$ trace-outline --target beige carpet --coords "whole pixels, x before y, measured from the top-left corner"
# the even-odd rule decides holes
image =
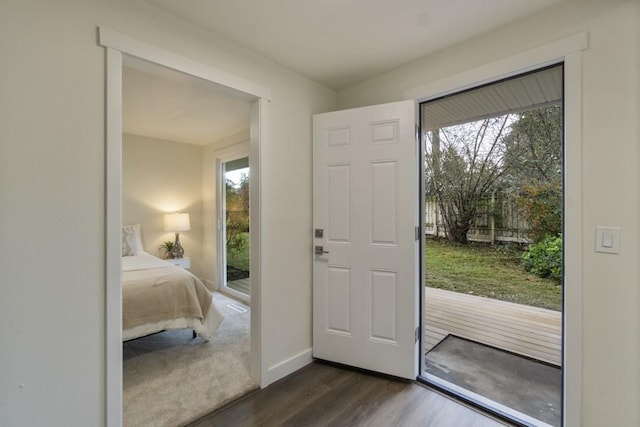
[[[123,365],[124,387],[123,398],[124,426],[180,426],[195,420],[256,388],[249,375],[249,312],[248,307],[219,293],[214,293],[214,303],[225,317],[210,342],[205,342],[199,338],[192,339],[192,330],[170,331],[123,343],[124,361]],[[228,306],[230,304],[247,309],[243,314]]]

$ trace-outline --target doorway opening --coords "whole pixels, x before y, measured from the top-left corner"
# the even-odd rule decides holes
[[[424,149],[424,217],[425,245],[422,331],[424,346],[421,361],[421,378],[447,392],[525,425],[544,426],[562,426],[564,274],[563,230],[564,224],[564,122],[563,65],[559,64],[422,103],[420,107],[421,136]]]
[[[261,306],[260,289],[260,247],[259,243],[260,206],[258,194],[260,173],[259,166],[261,136],[265,134],[266,121],[260,118],[268,109],[270,90],[254,83],[197,62],[168,51],[105,28],[99,27],[99,42],[106,50],[106,223],[105,231],[106,333],[106,412],[108,425],[120,425],[123,413],[122,306],[121,269],[122,187],[122,72],[123,62],[126,57],[137,58],[202,80],[217,87],[228,95],[240,97],[250,103],[250,126],[248,138],[251,156],[253,179],[250,196],[253,201],[251,214],[253,227],[252,233],[251,258],[253,278],[249,342],[250,348],[248,359],[251,379],[260,386],[265,382],[261,348],[260,310]],[[213,212],[209,217],[215,230],[215,216]]]
[[[216,166],[210,161],[222,135],[240,127],[242,135],[249,134],[251,102],[222,91],[214,84],[125,55],[123,63],[122,216],[124,224],[139,224],[140,246],[144,251],[143,259],[123,258],[122,288],[124,313],[135,316],[144,311],[136,302],[153,299],[155,308],[149,311],[156,321],[135,324],[137,330],[125,322],[123,352],[123,419],[125,425],[146,425],[150,420],[163,419],[166,424],[183,424],[217,408],[230,399],[240,397],[256,388],[249,369],[251,308],[223,295],[214,288],[215,240],[211,235],[215,232],[216,189],[208,179]],[[168,231],[182,229],[183,252],[177,256],[166,248]],[[202,317],[165,315],[174,306],[202,307]],[[181,211],[187,225],[168,226],[157,218],[174,218],[173,210]],[[201,368],[201,374],[185,382],[186,371]],[[139,395],[141,389],[155,398],[149,400]],[[248,185],[243,195],[247,205],[250,197]],[[216,384],[221,394],[209,393],[210,388]],[[191,292],[197,296],[190,299],[179,296]],[[165,293],[165,298],[159,298],[158,283]],[[241,166],[249,168],[248,155]],[[145,297],[136,300],[136,292]]]
[[[221,265],[223,285],[226,291],[247,301],[251,293],[250,260],[250,176],[249,157],[243,154],[238,154],[238,158],[221,161],[219,170],[222,189],[220,204],[222,210],[219,217],[222,229],[219,235],[221,241],[219,245],[222,249],[222,261]]]

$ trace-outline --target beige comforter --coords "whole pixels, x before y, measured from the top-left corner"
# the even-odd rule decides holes
[[[142,324],[184,317],[191,317],[203,320],[212,302],[212,297],[210,292],[200,280],[189,272],[180,268],[158,260],[157,265],[152,268],[123,270],[123,328],[127,329]]]

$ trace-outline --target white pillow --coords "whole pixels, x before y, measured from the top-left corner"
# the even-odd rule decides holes
[[[129,256],[138,255],[144,252],[141,240],[140,224],[125,226],[122,227],[122,256]]]

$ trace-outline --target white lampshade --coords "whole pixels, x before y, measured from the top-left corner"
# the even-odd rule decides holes
[[[190,231],[190,221],[188,213],[180,213],[176,212],[171,214],[164,214],[164,230],[169,232],[173,232]]]

